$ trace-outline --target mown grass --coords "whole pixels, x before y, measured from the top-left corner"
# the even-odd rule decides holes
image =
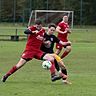
[[[74,32],[70,35],[70,39],[72,42],[72,51],[69,56],[68,56],[63,60],[65,64],[68,69],[69,79],[72,83],[72,85],[66,85],[62,84],[61,80],[53,83],[51,82],[50,77],[49,71],[45,70],[41,67],[41,61],[38,61],[34,59],[26,64],[24,67],[19,70],[14,74],[4,83],[0,82],[0,96],[96,96],[96,82],[95,84],[96,78],[96,36],[96,30],[88,32],[84,31],[85,32],[79,31]],[[26,42],[27,41],[12,42],[14,41],[0,41],[0,78],[14,65],[17,63],[24,49]]]

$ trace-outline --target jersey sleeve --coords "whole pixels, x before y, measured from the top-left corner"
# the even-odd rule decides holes
[[[46,38],[47,35],[45,31],[44,36],[44,40],[45,42]]]
[[[61,22],[57,25],[60,27],[62,27],[62,23]]]
[[[36,29],[36,27],[32,26],[31,26],[27,28],[31,31],[35,31]]]

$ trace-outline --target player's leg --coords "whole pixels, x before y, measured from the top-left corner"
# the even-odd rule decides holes
[[[53,79],[56,74],[54,62],[54,58],[47,53],[47,54],[44,55],[43,58],[45,60],[51,61],[52,66],[51,66],[50,70],[51,76],[51,80],[54,81]]]
[[[46,55],[42,58],[45,60],[51,61],[52,66],[51,66],[50,70],[51,76],[52,77],[56,75],[55,66],[54,62],[54,58],[47,53],[48,54],[44,54]]]
[[[56,60],[56,58],[54,62],[55,62],[55,67],[57,71],[61,78],[62,76],[63,75],[62,81],[66,84],[70,83],[66,80],[67,78],[67,69],[66,68],[62,70],[61,69],[58,64]],[[62,74],[62,73],[63,73],[64,74]]]
[[[63,70],[65,70],[65,66],[62,61],[60,57],[55,54],[46,54],[43,58],[43,59],[48,60],[52,62],[53,62],[54,59],[56,59],[61,69],[62,73],[62,74],[59,75],[63,75],[59,77],[65,78],[65,75],[63,74],[65,74]],[[66,75],[66,77],[67,77],[67,76]]]
[[[61,77],[57,76],[55,68],[54,62],[51,61],[51,65],[52,64],[50,69],[51,79],[53,81],[59,80],[60,78]]]
[[[3,76],[1,80],[3,81],[1,82],[5,82],[7,78],[15,72],[24,65],[27,61],[26,60],[21,58],[19,62],[14,66]]]
[[[51,76],[51,80],[54,81],[61,79],[61,77],[56,75],[56,72],[54,62],[54,57],[51,55],[47,53],[48,54],[43,55],[42,59],[45,60],[51,61],[52,65],[50,69]]]
[[[61,59],[62,59],[68,55],[71,51],[71,46],[66,46],[65,49],[64,53],[62,54]]]
[[[62,70],[61,69],[59,66],[58,62],[57,62],[55,58],[54,63],[55,61],[55,67],[59,74],[63,73],[64,74],[67,76],[67,69],[66,68]]]
[[[56,49],[55,54],[59,55],[61,51],[60,49]]]
[[[60,44],[56,44],[56,49],[55,54],[59,55],[61,51],[63,46]]]
[[[36,50],[35,57],[37,59],[42,60],[46,60],[51,61],[52,65],[50,69],[51,77],[52,77],[51,80],[54,81],[56,81],[52,79],[53,77],[53,75],[54,77],[56,72],[55,71],[54,61],[53,63],[54,59],[54,58],[47,53],[44,53],[44,52],[40,50]]]
[[[66,84],[71,84],[71,83],[67,81],[67,70],[63,62],[60,57],[55,54],[46,54],[44,58],[45,60],[49,60],[50,61],[54,59],[56,59],[61,69],[60,76],[56,76],[55,78],[55,75],[53,80],[55,80],[53,81],[58,80],[62,78],[63,79],[63,83]],[[52,57],[53,57],[53,58],[52,59]]]
[[[57,61],[55,60],[57,59],[54,59],[55,67],[58,72],[59,72],[60,69]]]
[[[5,82],[8,77],[19,69],[28,61],[32,59],[34,55],[36,53],[32,54],[34,53],[31,51],[24,51],[21,58],[18,63],[14,66],[5,74],[1,80],[4,82]]]
[[[67,81],[67,75],[68,77],[67,72],[67,70],[62,60],[58,55],[54,54],[51,55],[57,60],[57,61],[61,69],[59,73],[62,78],[64,83],[67,84],[71,84],[71,83]]]
[[[61,69],[59,66],[58,62],[56,60],[56,58],[54,62],[55,62],[55,67],[59,75],[62,79],[62,80],[65,84],[65,80],[67,83],[68,81],[66,81],[67,78],[67,69],[66,68],[62,70]],[[63,75],[63,79],[62,77]],[[62,73],[63,73],[63,74],[62,75]]]
[[[63,62],[61,61],[57,63],[60,65],[61,69],[59,72],[59,74],[62,78],[62,82],[65,84],[73,84],[67,80],[68,76],[67,70]]]
[[[58,64],[61,69],[62,73],[65,73],[63,74],[67,75],[67,71],[65,66],[62,60],[58,55],[54,54],[51,55],[56,59],[56,60]],[[66,69],[66,73],[65,71]]]

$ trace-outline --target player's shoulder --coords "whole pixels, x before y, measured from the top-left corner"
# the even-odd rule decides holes
[[[42,27],[42,31],[45,32],[45,28]]]
[[[61,26],[62,25],[64,27],[68,27],[69,26],[68,23],[62,22]]]
[[[36,29],[35,25],[32,25],[28,27],[28,29],[35,30]]]
[[[58,23],[58,25],[63,23],[63,21],[62,21]]]
[[[36,28],[35,25],[32,25],[27,28],[34,28],[32,27]]]
[[[64,22],[62,21],[60,22],[59,22],[58,26],[60,26],[64,25]]]

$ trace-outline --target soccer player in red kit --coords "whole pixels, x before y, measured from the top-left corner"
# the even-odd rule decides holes
[[[28,61],[33,59],[34,58],[41,60],[47,60],[53,62],[54,62],[54,59],[56,59],[59,64],[61,68],[62,74],[61,73],[61,78],[66,78],[66,77],[63,71],[64,71],[65,67],[65,66],[61,59],[55,54],[48,54],[47,52],[47,54],[40,50],[40,48],[44,38],[45,31],[42,27],[42,22],[40,20],[36,20],[35,23],[35,25],[31,26],[26,30],[23,32],[26,34],[28,34],[28,38],[25,50],[22,55],[21,58],[18,63],[14,66],[3,76],[1,80],[3,81],[1,82],[5,82],[10,75],[11,75],[27,63]],[[54,81],[59,79],[60,77],[59,75],[59,77],[55,75],[55,71],[54,64],[52,64],[51,68],[50,68],[52,76],[51,80]]]
[[[58,37],[57,35],[58,39],[59,39],[64,42],[68,42],[68,36],[71,32],[69,28],[68,21],[68,16],[64,16],[63,19],[58,25],[56,29],[57,33],[58,31]],[[71,44],[70,44],[66,46],[64,46],[65,50],[61,57],[62,58],[63,58],[69,54],[71,50]],[[57,49],[55,53],[58,55],[61,51],[63,47],[61,44],[56,44],[56,49]]]

